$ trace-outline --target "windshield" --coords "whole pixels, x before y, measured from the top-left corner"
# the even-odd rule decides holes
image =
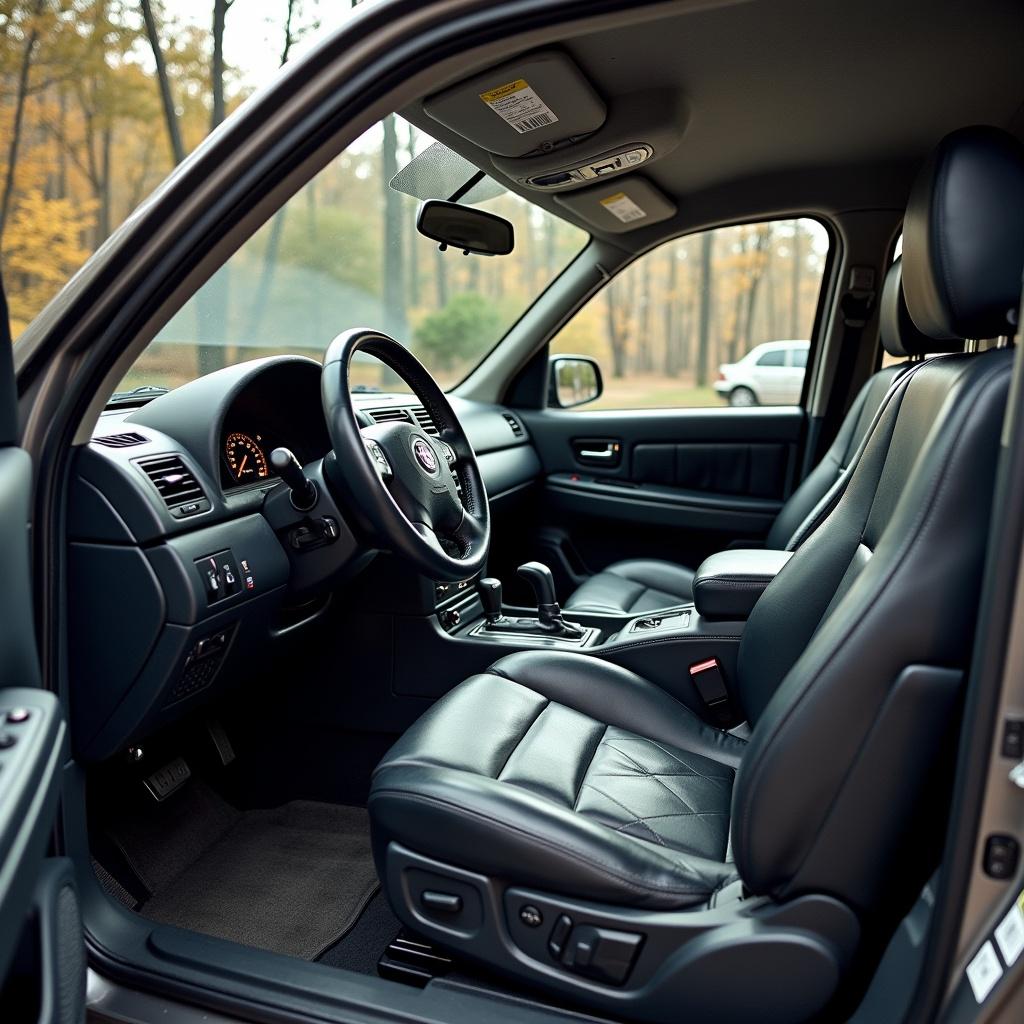
[[[472,204],[511,220],[515,230],[515,249],[510,256],[490,257],[444,251],[415,230],[418,200],[389,186],[396,173],[415,157],[437,147],[432,138],[394,114],[363,135],[275,214],[193,297],[162,330],[121,382],[119,394],[142,386],[172,388],[215,369],[255,357],[288,353],[320,358],[335,335],[351,327],[373,326],[408,344],[442,386],[451,387],[471,371],[585,243],[587,234],[514,195],[493,187],[475,190],[484,200]],[[368,358],[352,369],[355,386],[368,390],[406,390],[380,363]]]

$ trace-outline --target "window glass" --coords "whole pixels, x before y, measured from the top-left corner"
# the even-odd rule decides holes
[[[792,350],[792,363],[793,367],[806,368],[808,357],[808,349],[804,348]]]
[[[374,326],[409,346],[443,387],[455,385],[487,354],[526,308],[588,241],[586,233],[491,182],[483,200],[472,204],[506,218],[514,224],[515,248],[508,256],[464,255],[451,247],[445,252],[415,229],[418,200],[389,186],[397,170],[436,145],[433,139],[394,114],[364,134],[278,211],[176,314],[144,352],[117,389],[121,394],[143,386],[174,387],[218,368],[252,358],[281,354],[302,354],[319,360],[334,336],[352,327]],[[407,392],[408,387],[374,358],[357,356],[351,375],[356,388]]]
[[[786,366],[785,349],[778,350],[776,365],[790,372],[758,376],[761,354],[743,357],[770,341],[810,340],[830,244],[825,228],[816,220],[806,218],[724,227],[672,240],[636,260],[595,295],[552,340],[551,352],[595,356],[603,368],[604,394],[579,410],[604,409],[786,405],[799,403],[807,357],[806,352]]]
[[[786,360],[785,358],[786,354],[785,350],[777,349],[766,352],[756,360],[756,365],[760,367],[781,367],[785,365]]]

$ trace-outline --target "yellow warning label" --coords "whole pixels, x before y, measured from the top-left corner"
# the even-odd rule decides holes
[[[524,80],[519,79],[496,88],[480,94],[480,98],[485,102],[490,103],[505,97],[514,92],[529,88],[528,83]]]

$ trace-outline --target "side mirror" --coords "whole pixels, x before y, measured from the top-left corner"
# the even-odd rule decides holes
[[[548,402],[552,407],[569,408],[595,401],[603,392],[603,381],[599,365],[596,360],[585,356],[569,355],[565,356],[559,355],[550,358],[550,380]]]
[[[482,255],[506,255],[512,252],[514,247],[514,228],[510,222],[489,212],[451,202],[431,199],[421,203],[417,217],[417,230],[427,237],[440,243],[442,250],[450,246],[471,253]]]

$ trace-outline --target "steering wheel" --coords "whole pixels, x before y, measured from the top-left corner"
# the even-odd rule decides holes
[[[336,336],[325,354],[321,392],[334,457],[324,461],[327,480],[343,490],[345,503],[386,548],[399,555],[433,580],[459,581],[483,569],[491,539],[488,501],[473,449],[444,392],[414,355],[397,341],[372,329],[356,328]],[[361,427],[352,399],[350,375],[352,359],[360,351],[376,357],[407,383],[440,432],[436,439],[414,423],[394,420]]]

